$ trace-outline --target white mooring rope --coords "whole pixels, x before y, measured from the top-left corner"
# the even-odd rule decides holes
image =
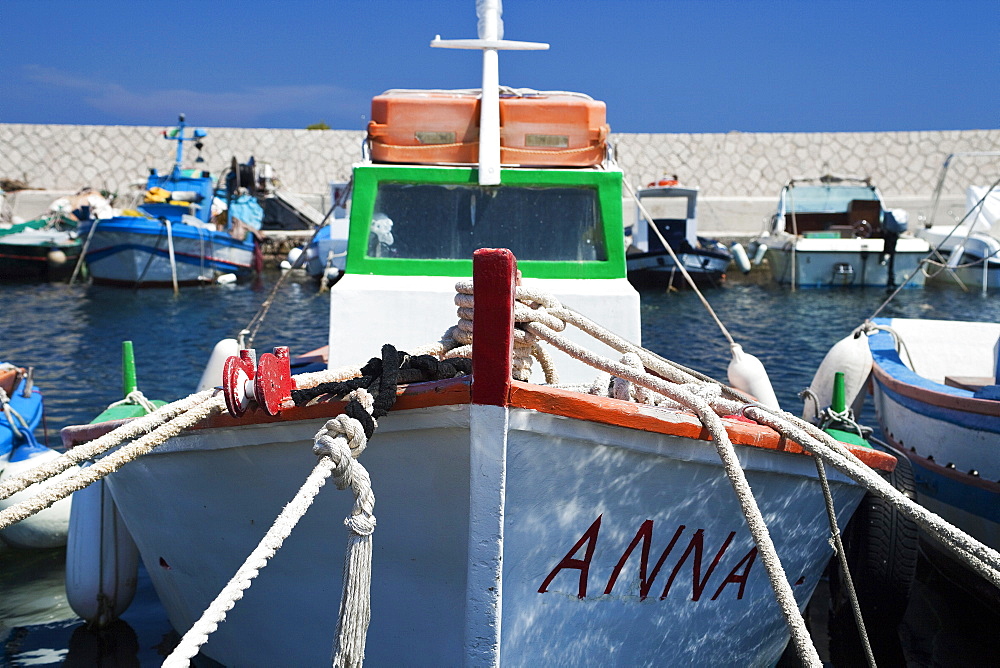
[[[354,509],[344,523],[350,531],[345,559],[342,596],[333,655],[333,665],[337,668],[358,668],[363,664],[367,629],[370,618],[370,592],[372,541],[371,535],[376,525],[373,509],[375,500],[368,472],[356,459],[367,445],[364,427],[355,419],[342,414],[325,423],[314,439],[314,452],[321,458],[290,503],[284,508],[263,538],[234,576],[182,638],[180,642],[164,663],[165,667],[187,666],[253,581],[274,555],[311,505],[319,491],[332,474],[338,489],[351,488],[355,496]],[[373,410],[373,399],[365,389],[358,389],[347,395],[346,400],[356,399],[370,415]]]

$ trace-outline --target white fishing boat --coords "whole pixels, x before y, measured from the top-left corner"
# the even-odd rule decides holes
[[[910,277],[906,285],[916,287],[924,284],[924,275],[916,270],[930,251],[929,243],[907,232],[906,218],[887,209],[880,192],[870,179],[827,175],[813,179],[792,178],[782,189],[777,208],[766,230],[751,244],[750,255],[755,256],[760,248],[767,248],[763,256],[769,263],[773,279],[780,284],[796,287],[866,286],[894,287]]]
[[[866,490],[852,479],[894,467],[895,457],[868,449],[841,445],[804,423],[794,439],[765,425],[783,419],[765,374],[750,373],[759,363],[733,343],[732,389],[639,348],[639,300],[626,278],[621,212],[622,172],[607,157],[604,105],[585,96],[498,88],[496,51],[545,46],[500,39],[499,2],[482,2],[479,40],[433,41],[432,46],[482,49],[484,78],[481,91],[391,91],[375,98],[369,134],[370,159],[355,166],[346,272],[331,295],[329,370],[291,376],[285,347],[259,357],[249,348],[226,360],[218,390],[208,389],[120,427],[92,425],[64,429],[64,438],[98,461],[79,475],[80,485],[103,476],[174,627],[185,636],[164,665],[184,665],[199,651],[225,665],[321,664],[372,665],[718,664],[774,665],[790,640],[805,662],[820,665],[800,615],[831,558],[831,524],[845,526]],[[839,451],[851,460],[826,474],[817,457]],[[331,474],[342,493],[319,489]],[[617,337],[592,321],[611,322]]]
[[[636,192],[637,207],[642,206],[652,218],[652,222],[647,221],[641,208],[637,213],[626,254],[629,279],[636,285],[655,285],[659,287],[684,286],[685,280],[674,258],[684,266],[689,276],[699,285],[716,286],[724,282],[726,272],[733,259],[731,251],[718,240],[699,236],[697,218],[698,188],[681,186],[674,178],[663,178]]]

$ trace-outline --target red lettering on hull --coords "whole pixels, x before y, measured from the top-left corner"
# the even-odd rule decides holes
[[[610,595],[626,564],[640,544],[638,571],[640,600],[646,599],[661,569],[686,530],[686,525],[679,525],[650,571],[649,560],[653,538],[653,520],[647,519],[642,524],[614,567],[603,591],[603,595]],[[660,601],[668,596],[679,573],[690,556],[692,578],[691,601],[699,601],[736,535],[735,531],[730,532],[716,552],[706,570],[702,573],[705,540],[705,529],[697,529],[691,536],[686,548],[674,565],[662,591]],[[586,598],[590,571],[598,540],[603,514],[588,528],[546,577],[538,589],[538,593],[545,593],[558,574],[566,569],[578,571],[578,598]],[[754,547],[738,561],[719,585],[710,600],[716,600],[730,583],[737,585],[736,600],[742,600],[751,569],[756,559],[758,548]],[[586,546],[582,560],[575,555]]]

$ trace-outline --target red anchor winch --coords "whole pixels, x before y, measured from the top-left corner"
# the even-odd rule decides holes
[[[290,373],[289,348],[284,346],[274,347],[274,352],[262,354],[258,363],[254,349],[241,349],[239,355],[229,357],[224,364],[222,389],[229,413],[234,417],[242,417],[254,401],[270,415],[278,415],[281,409],[292,405],[290,392],[297,387]]]

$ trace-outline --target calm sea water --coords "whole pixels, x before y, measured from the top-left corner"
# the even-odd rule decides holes
[[[140,390],[148,397],[172,400],[193,392],[215,342],[236,335],[254,316],[280,276],[269,272],[259,284],[184,289],[177,297],[169,290],[127,290],[64,284],[0,285],[0,360],[35,367],[35,381],[46,397],[46,440],[56,447],[61,427],[88,422],[110,403],[121,398],[120,357],[121,340],[134,341]],[[86,630],[67,605],[63,589],[64,550],[29,552],[0,549],[0,666],[58,665],[158,666],[177,640],[144,571],[135,601],[112,632],[99,637]],[[797,393],[807,386],[827,350],[880,306],[887,296],[883,290],[789,290],[766,284],[735,282],[705,294],[734,338],[765,364],[782,407],[796,413],[802,409]],[[997,660],[1000,612],[983,606],[922,562],[913,600],[900,633],[907,665],[983,665]],[[643,340],[648,349],[724,380],[729,357],[726,340],[693,293],[648,291],[642,293]],[[293,276],[282,284],[253,343],[260,353],[287,344],[295,355],[326,344],[329,295],[319,294],[312,280]],[[903,290],[881,314],[887,316],[1000,321],[1000,296],[927,288]],[[827,654],[820,610],[811,618],[820,652]],[[874,425],[870,407],[862,417]]]

